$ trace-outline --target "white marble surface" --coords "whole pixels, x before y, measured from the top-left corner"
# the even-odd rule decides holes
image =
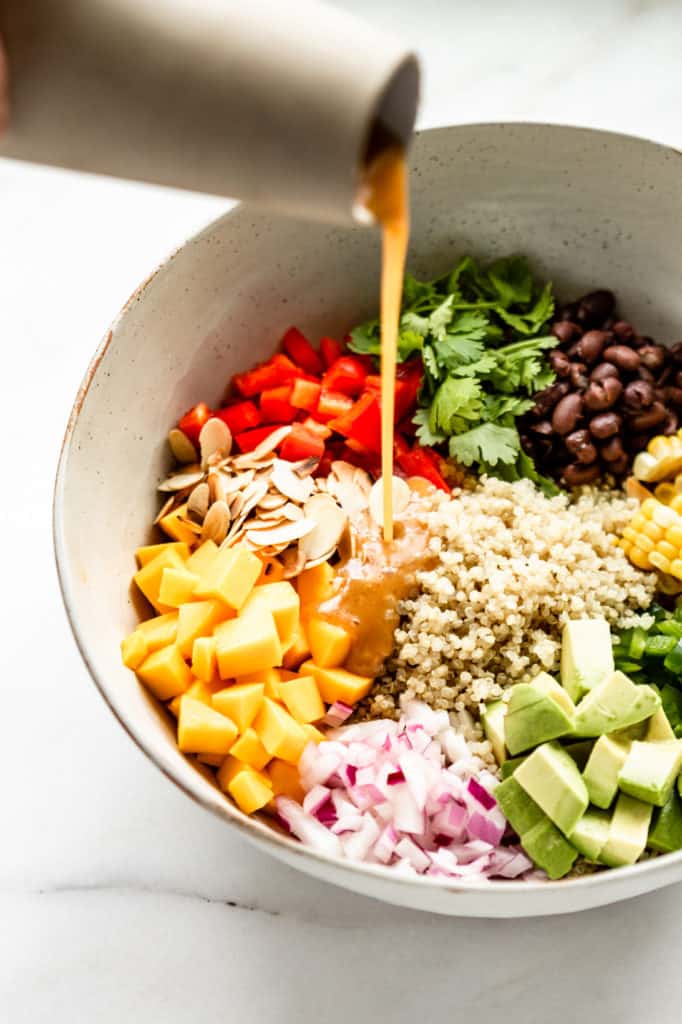
[[[132,746],[94,691],[68,633],[52,564],[50,526],[51,487],[58,448],[72,398],[96,341],[129,292],[173,245],[226,207],[226,202],[0,162],[0,329],[4,483],[1,506],[4,565],[0,656],[2,813],[0,831],[0,1019],[14,1024],[220,1021],[402,1021],[439,1019],[523,1022],[586,1021],[671,1023],[680,1019],[682,976],[678,966],[682,887],[574,917],[501,923],[433,918],[387,907],[318,884],[253,851],[175,790]],[[351,6],[413,38],[427,65],[422,124],[499,119],[553,120],[620,129],[681,145],[682,5],[674,2],[482,0],[354,0]]]

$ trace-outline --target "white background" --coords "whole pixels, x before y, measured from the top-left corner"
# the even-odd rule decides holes
[[[619,906],[570,917],[509,923],[442,919],[386,907],[315,882],[259,855],[175,790],[136,750],[105,709],[77,656],[62,612],[52,561],[49,502],[58,449],[74,392],[100,335],[130,292],[168,250],[228,206],[225,201],[0,162],[0,431],[3,467],[0,686],[0,1019],[8,1022],[214,1022],[305,1022],[473,1020],[488,1023],[680,1021],[682,888],[678,886]],[[411,39],[424,58],[426,79],[421,125],[504,119],[549,120],[625,130],[682,146],[682,3],[639,0],[554,0],[354,0],[349,6]]]

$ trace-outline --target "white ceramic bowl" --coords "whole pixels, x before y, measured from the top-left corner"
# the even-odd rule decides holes
[[[390,902],[445,914],[496,917],[562,913],[609,903],[682,879],[682,852],[578,880],[549,883],[500,882],[477,886],[397,877],[382,867],[361,866],[315,853],[240,812],[178,752],[170,722],[120,661],[119,641],[138,621],[130,586],[134,549],[148,537],[157,506],[155,483],[167,466],[166,431],[198,399],[219,402],[230,374],[270,354],[285,328],[293,323],[314,337],[341,332],[378,308],[378,236],[370,230],[344,230],[279,218],[241,206],[183,245],[139,288],[108,331],[85,376],[67,430],[55,491],[55,542],[63,595],[76,639],[95,684],[125,729],[167,777],[249,840],[284,861],[322,879]],[[566,298],[602,285],[617,291],[623,312],[643,330],[668,343],[678,340],[682,320],[682,162],[677,151],[629,137],[568,127],[500,124],[439,129],[419,135],[412,156],[413,227],[409,265],[418,275],[444,272],[462,253],[473,252],[485,258],[523,251]]]

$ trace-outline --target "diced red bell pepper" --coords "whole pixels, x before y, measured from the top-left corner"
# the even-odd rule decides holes
[[[295,364],[308,373],[318,376],[322,373],[324,367],[320,355],[302,333],[296,327],[291,327],[285,333],[282,340],[282,346],[289,357]]]
[[[353,356],[343,356],[334,361],[321,379],[323,388],[345,394],[354,397],[360,394],[364,387],[365,380],[367,376],[367,369],[361,360]]]
[[[354,442],[348,442],[343,448],[339,457],[353,465],[363,469],[377,479],[381,474],[381,461],[380,456],[376,453],[365,450],[362,446]]]
[[[330,427],[347,438],[351,438],[369,451],[380,452],[381,448],[381,426],[380,397],[375,391],[364,392],[344,416],[338,417],[329,422]]]
[[[234,439],[237,446],[242,452],[252,451],[263,441],[284,424],[269,424],[252,429],[240,434],[236,435]]]
[[[294,462],[312,457],[320,459],[324,453],[324,440],[301,424],[294,424],[290,433],[284,440],[279,450],[280,458]]]
[[[314,381],[308,380],[304,378],[294,380],[290,400],[291,404],[296,408],[305,410],[311,412],[315,410],[319,400],[321,389],[321,385]]]
[[[319,437],[324,441],[325,441],[332,436],[332,430],[326,425],[313,419],[313,418],[309,416],[302,422],[302,426],[312,433]]]
[[[218,410],[215,415],[226,423],[233,435],[249,430],[260,425],[262,421],[261,414],[254,402],[247,400],[242,402],[238,402]]]
[[[324,422],[344,415],[352,409],[354,404],[350,397],[339,392],[332,392],[322,387],[317,407],[313,412],[314,418],[322,420]]]
[[[421,359],[412,359],[399,365],[397,369],[395,405],[396,411],[396,423],[403,419],[416,408],[418,394],[423,378],[423,371]]]
[[[365,380],[365,390],[380,391],[381,389],[381,379],[380,375],[376,374],[368,374]]]
[[[280,387],[273,388],[262,391],[260,399],[260,410],[264,421],[272,423],[288,423],[293,421],[298,413],[290,400],[293,389],[291,383]]]
[[[443,477],[438,467],[440,457],[432,449],[425,447],[417,446],[412,449],[397,455],[397,463],[406,475],[423,477],[436,487],[448,493],[452,490]]]
[[[198,445],[200,432],[203,426],[208,419],[213,417],[214,414],[204,401],[193,407],[180,418],[178,425],[179,429],[190,439],[194,445]]]
[[[328,368],[339,358],[343,355],[345,348],[343,343],[330,337],[323,337],[320,341],[320,353],[325,366]]]
[[[301,376],[303,371],[298,367],[285,355],[278,353],[269,360],[249,371],[235,376],[233,380],[234,385],[241,395],[248,398],[258,395],[266,390],[284,385]]]

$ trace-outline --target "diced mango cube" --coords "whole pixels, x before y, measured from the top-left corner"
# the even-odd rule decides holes
[[[312,676],[302,676],[279,684],[279,692],[282,700],[293,717],[301,724],[318,721],[325,716],[325,707],[322,701],[317,684]]]
[[[299,618],[299,597],[291,583],[287,581],[283,581],[264,584],[255,588],[250,595],[239,613],[244,616],[251,613],[266,610],[271,612],[275,621],[282,648],[286,648],[292,641]]]
[[[189,668],[186,664],[177,645],[173,644],[162,648],[150,654],[137,669],[138,676],[159,700],[166,701],[186,691],[192,682],[192,676]]]
[[[136,558],[140,567],[143,567],[164,550],[174,550],[184,561],[190,557],[190,550],[189,545],[185,542],[170,542],[143,546],[137,549],[135,553]]]
[[[262,769],[271,759],[270,755],[263,745],[257,733],[251,728],[247,728],[231,748],[230,753],[232,756],[258,770]]]
[[[169,568],[182,569],[185,563],[175,549],[171,548],[163,551],[144,566],[133,576],[137,585],[152,606],[159,612],[166,612],[171,610],[169,606],[164,605],[160,600],[159,593],[164,569]]]
[[[220,623],[214,630],[219,673],[223,679],[234,677],[275,667],[281,664],[281,647],[273,616],[266,610]]]
[[[213,707],[212,699],[214,695],[222,685],[222,681],[218,681],[218,684],[196,679],[185,692],[185,695],[194,699],[200,701],[210,707]],[[174,715],[178,718],[180,706],[181,695],[170,702],[169,708]]]
[[[273,789],[274,795],[281,795],[290,797],[300,803],[303,799],[304,793],[297,767],[280,759],[273,759],[269,764],[266,771]]]
[[[306,744],[306,738],[301,727],[283,707],[268,698],[264,698],[261,708],[253,726],[265,748],[271,755],[293,763],[297,763]]]
[[[312,724],[307,723],[301,725],[308,742],[313,742],[317,744],[324,741],[326,738],[324,734]]]
[[[238,544],[232,547],[219,549],[218,555],[202,574],[194,596],[201,598],[214,598],[222,601],[231,608],[238,610],[242,608],[253,588],[260,574],[262,564],[259,558],[243,544]]]
[[[213,695],[212,704],[214,708],[231,719],[236,725],[240,732],[244,732],[253,722],[261,707],[264,693],[264,685],[260,683],[250,683],[242,684],[238,683],[220,690]]]
[[[265,696],[275,700],[279,699],[279,693],[278,689],[280,680],[279,670],[275,668],[271,668],[266,670],[261,670],[257,672],[248,673],[241,675],[234,680],[238,684],[256,682],[263,684],[265,688],[264,692]]]
[[[150,652],[176,642],[177,636],[179,616],[177,610],[165,614],[156,616],[140,623],[136,629],[144,638]]]
[[[225,759],[225,755],[219,754],[200,753],[196,755],[198,761],[199,761],[203,764],[218,768],[221,766]]]
[[[186,521],[188,518],[187,503],[186,502],[159,520],[159,525],[166,534],[172,537],[177,541],[184,542],[191,546],[198,540],[198,532]]]
[[[227,754],[238,735],[238,730],[232,721],[204,703],[185,695],[181,698],[178,725],[178,745],[180,750],[187,753]]]
[[[228,791],[239,808],[246,814],[251,814],[268,804],[273,799],[273,791],[270,786],[269,777],[246,766],[235,775],[228,786]]]
[[[214,562],[219,550],[214,541],[209,539],[204,542],[192,552],[187,561],[186,567],[191,572],[201,577]]]
[[[351,645],[351,635],[339,625],[327,621],[317,616],[311,616],[306,625],[306,635],[309,643],[313,661],[319,666],[325,668],[333,668],[343,665],[350,651]]]
[[[162,604],[175,608],[191,600],[194,589],[200,578],[183,567],[182,569],[165,568],[162,574],[159,595],[159,599]]]
[[[299,673],[285,668],[281,668],[274,670],[277,674],[278,682],[286,682],[292,679],[295,679],[299,677]]]
[[[317,665],[312,661],[307,661],[301,666],[300,671],[302,675],[310,674],[315,678],[322,698],[327,704],[331,704],[338,700],[353,705],[368,694],[373,684],[373,678],[360,676],[341,668],[324,668]]]
[[[243,762],[238,760],[230,755],[228,755],[221,764],[216,776],[218,784],[223,791],[227,791],[229,784],[236,774],[244,770],[245,766]]]
[[[219,679],[217,668],[216,645],[214,636],[201,636],[194,640],[192,648],[192,661],[191,666],[193,674],[199,679],[209,683]]]
[[[178,624],[177,643],[184,656],[189,658],[192,654],[194,641],[199,637],[211,635],[216,625],[226,619],[234,613],[221,602],[216,600],[206,600],[186,603],[180,607]]]
[[[121,653],[123,662],[126,667],[135,670],[145,659],[150,652],[143,635],[137,629],[121,642]]]
[[[312,612],[316,611],[320,604],[329,599],[333,593],[333,584],[336,574],[334,568],[328,562],[324,562],[319,565],[302,571],[297,578],[297,589],[301,605],[301,617],[305,621]]]
[[[258,586],[265,584],[279,581],[284,579],[284,567],[280,561],[275,557],[270,559],[264,559],[262,567],[261,574],[256,584]]]
[[[288,669],[297,669],[301,663],[307,659],[311,653],[305,631],[302,623],[299,619],[289,646],[283,653],[283,665]]]

